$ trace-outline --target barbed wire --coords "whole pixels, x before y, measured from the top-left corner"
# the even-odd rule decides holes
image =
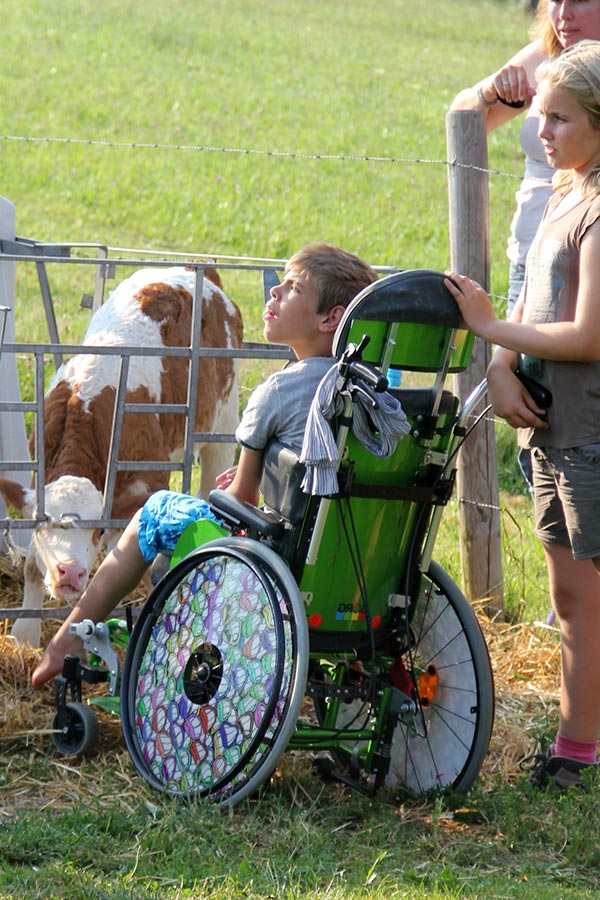
[[[522,176],[518,174],[504,172],[496,168],[484,167],[442,159],[417,157],[385,156],[350,154],[311,153],[300,151],[207,145],[162,143],[158,142],[132,142],[64,137],[13,135],[0,135],[0,141],[42,144],[56,144],[94,146],[104,148],[135,150],[150,150],[230,154],[299,160],[353,162],[366,163],[440,166],[447,169],[458,168],[496,176],[511,178],[520,181]],[[505,505],[496,506],[474,499],[459,497],[457,503],[497,511],[502,517],[507,514],[515,521],[510,511]],[[505,421],[492,416],[486,416],[485,420],[508,427]],[[11,614],[11,618],[19,618],[28,614],[17,610]],[[507,300],[503,295],[489,294],[499,300]],[[5,615],[9,612],[2,610]]]
[[[12,141],[28,143],[57,143],[71,145],[95,146],[122,149],[141,149],[196,152],[208,152],[226,154],[253,155],[269,157],[319,161],[340,161],[382,163],[438,165],[448,168],[459,168],[521,180],[521,175],[503,172],[501,170],[441,159],[417,158],[393,156],[315,153],[269,149],[234,147],[226,147],[210,145],[175,144],[152,142],[128,142],[78,138],[69,138],[42,136],[38,137],[21,135],[0,135],[0,141]]]

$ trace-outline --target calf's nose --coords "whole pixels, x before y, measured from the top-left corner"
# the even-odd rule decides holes
[[[69,587],[77,590],[81,587],[87,576],[87,571],[85,568],[73,563],[57,563],[57,569],[58,577],[56,586],[59,588]]]

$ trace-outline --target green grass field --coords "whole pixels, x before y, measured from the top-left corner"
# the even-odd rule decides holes
[[[307,240],[321,238],[336,242],[379,264],[444,267],[448,262],[444,115],[455,92],[524,41],[527,23],[512,3],[437,1],[422,8],[401,0],[377,3],[367,14],[364,3],[256,3],[239,0],[199,5],[179,0],[168,15],[164,3],[67,0],[59,7],[37,0],[26,8],[3,2],[3,30],[7,37],[0,74],[4,102],[0,111],[1,191],[17,205],[19,235],[47,240],[100,241],[108,245],[285,258]],[[520,163],[512,126],[491,139],[490,163],[505,174],[492,177],[495,288],[504,291],[507,273],[502,248],[505,240]]]
[[[454,94],[498,65],[526,41],[528,21],[518,0],[381,0],[377,3],[255,0],[191,1],[31,0],[27,5],[0,0],[3,42],[0,70],[0,194],[17,205],[17,233],[24,238],[200,254],[285,258],[310,239],[336,242],[380,266],[447,268],[449,256],[444,117]],[[596,836],[600,822],[598,793],[553,799],[533,794],[526,785],[497,781],[465,798],[374,802],[334,786],[322,786],[303,771],[281,779],[269,796],[229,814],[165,802],[140,784],[133,792],[120,755],[98,767],[94,760],[64,767],[65,798],[73,796],[72,806],[12,812],[21,781],[33,771],[40,784],[56,779],[56,759],[25,738],[0,747],[0,900],[131,900],[192,900],[394,898],[529,898],[559,900],[596,897],[600,865]],[[547,601],[541,552],[531,539],[531,508],[515,472],[513,435],[499,425],[506,587],[513,613],[525,619],[544,615]],[[505,244],[522,162],[517,147],[518,122],[490,136],[491,286],[501,310],[507,283]],[[62,339],[77,339],[88,316],[77,307],[91,276],[51,270]],[[30,339],[42,329],[39,294],[31,265],[18,265],[18,339]],[[260,284],[256,278],[229,273],[224,286],[243,309],[248,339],[259,337]],[[456,578],[455,509],[450,505],[437,556]],[[94,801],[80,803],[78,789],[88,779],[95,783]],[[251,369],[244,391],[260,374]]]

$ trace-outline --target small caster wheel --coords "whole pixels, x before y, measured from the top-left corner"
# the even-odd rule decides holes
[[[98,721],[95,713],[88,705],[78,702],[70,702],[56,712],[52,725],[54,732],[52,736],[53,742],[58,752],[65,756],[76,757],[84,754],[96,743],[98,736]]]

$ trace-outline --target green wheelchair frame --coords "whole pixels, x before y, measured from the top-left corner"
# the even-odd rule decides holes
[[[337,493],[326,497],[308,497],[298,487],[304,470],[291,450],[274,444],[267,449],[262,484],[265,506],[259,510],[222,491],[213,491],[208,501],[224,526],[204,521],[189,527],[180,540],[169,568],[147,600],[128,640],[124,622],[75,625],[94,657],[87,665],[70,656],[58,681],[54,740],[59,751],[76,755],[89,747],[97,734],[89,704],[81,703],[81,681],[109,680],[109,704],[119,704],[125,741],[136,770],[153,788],[182,797],[208,798],[226,807],[252,794],[270,777],[286,748],[309,750],[322,773],[368,793],[402,787],[419,794],[444,788],[466,793],[476,779],[488,748],[494,717],[493,677],[485,641],[473,610],[451,577],[431,559],[443,509],[452,495],[457,454],[467,432],[467,422],[486,387],[478,389],[462,408],[447,386],[448,376],[467,367],[473,343],[439,272],[415,270],[387,276],[362,291],[349,307],[336,333],[334,349],[344,410],[335,423],[340,458]],[[362,383],[380,391],[388,386],[387,376],[393,369],[419,373],[426,386],[390,388],[407,415],[412,429],[386,460],[369,453],[351,432],[352,412]],[[122,670],[112,644],[115,637],[128,645]]]

